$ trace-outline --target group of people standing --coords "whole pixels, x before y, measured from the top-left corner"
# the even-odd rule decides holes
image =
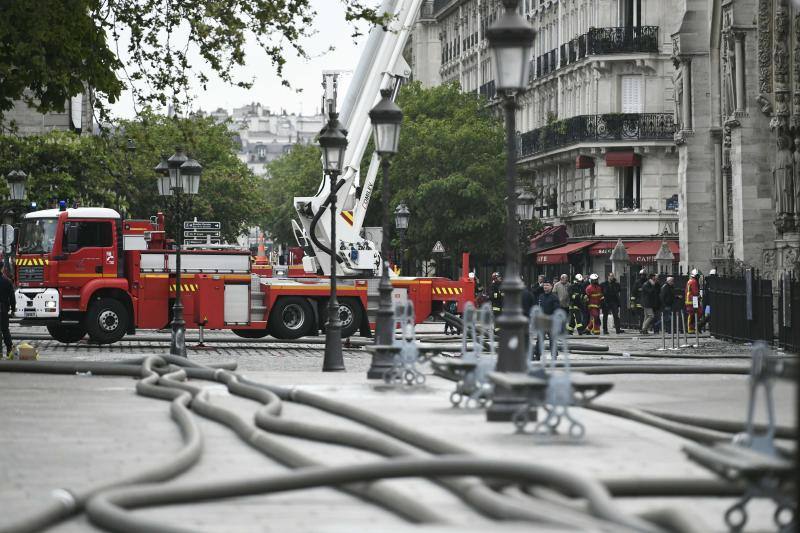
[[[684,289],[680,290],[675,287],[675,280],[673,276],[661,276],[641,270],[638,278],[634,284],[631,297],[631,307],[635,312],[641,325],[640,334],[648,334],[652,328],[653,333],[658,333],[662,327],[666,333],[672,333],[673,328],[682,333],[684,318],[686,332],[690,334],[702,331],[708,315],[703,311],[711,305],[707,294],[704,300],[700,285],[700,272],[695,268],[691,272]],[[715,275],[715,269],[708,274]]]
[[[533,306],[538,305],[544,313],[550,315],[560,308],[565,311],[569,319],[566,329],[569,334],[592,335],[609,334],[609,316],[617,334],[623,333],[620,317],[622,289],[613,271],[601,283],[596,273],[585,275],[577,273],[571,282],[566,273],[551,282],[540,274],[536,282],[522,292],[522,311],[528,317]],[[702,330],[706,316],[703,311],[709,302],[703,302],[700,287],[700,273],[693,269],[683,291],[675,288],[675,277],[649,273],[643,269],[632,287],[630,307],[641,334],[658,333],[662,327],[671,334],[675,319],[675,327],[681,327],[685,316],[687,333],[694,333],[696,328]],[[489,298],[494,312],[498,314],[502,311],[503,301],[502,278],[496,271],[492,276]]]

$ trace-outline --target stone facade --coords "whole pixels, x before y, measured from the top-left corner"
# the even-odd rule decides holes
[[[230,119],[230,129],[236,133],[240,146],[238,156],[255,174],[266,176],[266,164],[288,152],[296,144],[307,144],[313,142],[324,124],[324,116],[318,113],[313,115],[300,115],[284,112],[274,113],[259,103],[253,103],[233,110],[232,114],[221,108],[208,114],[220,122]]]
[[[15,101],[13,108],[4,113],[2,124],[0,131],[20,135],[37,135],[56,130],[67,131],[90,134],[94,132],[94,122],[93,111],[90,94],[86,93],[72,98],[64,104],[65,110],[61,112],[40,113],[35,108],[29,107],[24,101]]]
[[[645,240],[678,239],[678,156],[673,137],[675,105],[673,92],[672,41],[670,35],[679,22],[678,0],[521,0],[519,8],[537,31],[531,58],[530,85],[518,97],[517,125],[520,180],[535,190],[534,213],[547,224],[566,225],[571,240]],[[496,104],[492,58],[485,39],[485,30],[494,22],[502,7],[498,0],[437,0],[425,3],[423,9],[432,4],[432,15],[420,17],[419,32],[431,32],[432,18],[439,29],[440,55],[412,55],[412,72],[424,75],[438,59],[440,82],[458,81],[464,91],[480,93]],[[611,268],[605,256],[589,266],[593,269]]]
[[[682,121],[675,141],[679,144],[681,194],[688,198],[682,203],[680,240],[687,253],[682,259],[689,266],[727,268],[744,265],[762,269],[765,276],[773,276],[786,269],[794,269],[800,243],[798,170],[800,166],[800,15],[784,0],[687,0],[682,11],[682,23],[674,34],[676,77],[689,78],[690,98],[680,102],[680,113],[690,122]]]

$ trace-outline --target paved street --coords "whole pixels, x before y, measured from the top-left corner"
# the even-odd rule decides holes
[[[297,387],[362,407],[458,445],[477,455],[557,466],[603,479],[708,479],[712,476],[686,459],[680,448],[689,441],[652,427],[587,409],[574,409],[574,415],[586,426],[587,436],[582,442],[515,434],[510,423],[486,423],[483,410],[451,408],[448,397],[454,383],[429,374],[425,385],[417,388],[397,387],[364,380],[370,357],[360,348],[345,349],[346,373],[321,373],[322,345],[266,342],[235,343],[229,334],[208,334],[210,349],[190,350],[190,360],[202,363],[237,362],[240,371],[258,382]],[[164,401],[137,396],[132,378],[0,373],[1,428],[0,501],[4,510],[0,522],[34,511],[54,488],[78,488],[113,479],[170,457],[182,442]],[[191,505],[176,505],[137,512],[197,531],[313,531],[340,532],[364,529],[375,531],[513,531],[532,530],[521,523],[491,523],[436,485],[420,480],[381,481],[447,515],[450,526],[427,528],[411,525],[388,512],[331,489],[317,489]],[[615,388],[602,399],[602,403],[742,421],[748,398],[746,376],[705,374],[683,375],[626,374],[608,376]],[[611,351],[632,355],[573,355],[574,362],[629,362],[634,364],[747,365],[748,347],[702,338],[703,348],[657,353],[661,339],[624,336],[574,339],[575,343],[607,344]],[[227,428],[198,416],[205,442],[202,460],[177,481],[238,479],[285,469],[239,441]],[[36,338],[42,360],[119,360],[146,353],[166,353],[169,339],[164,333],[143,332],[141,340],[126,340],[108,348],[80,344],[68,346]],[[725,531],[721,514],[734,501],[728,498],[622,498],[617,500],[627,513],[671,507],[691,517],[702,531]],[[276,439],[317,462],[333,465],[376,460],[366,452],[277,435]],[[284,401],[282,417],[343,429],[371,430],[311,408]],[[259,404],[230,395],[221,385],[202,383],[213,391],[213,404],[233,409],[250,420]],[[793,388],[781,381],[775,389],[779,424],[794,425]],[[758,500],[750,505],[750,520],[745,531],[772,531],[772,504]],[[56,532],[95,531],[82,516],[51,529]],[[441,332],[441,323],[418,326],[420,335],[430,338]],[[545,525],[535,531],[558,531]]]

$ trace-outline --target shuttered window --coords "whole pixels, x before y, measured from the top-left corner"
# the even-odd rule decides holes
[[[622,113],[642,113],[642,80],[640,76],[623,76],[621,80],[622,108]]]

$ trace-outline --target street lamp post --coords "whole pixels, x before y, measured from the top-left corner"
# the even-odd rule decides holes
[[[390,158],[398,151],[400,129],[403,115],[401,109],[392,101],[391,90],[385,89],[380,91],[382,98],[369,114],[373,127],[375,149],[381,159],[382,177],[382,228],[381,259],[382,269],[379,290],[380,296],[376,322],[375,343],[376,348],[367,375],[367,379],[381,379],[387,369],[392,367],[393,354],[388,350],[380,349],[394,345],[394,324],[392,302],[392,286],[389,275],[390,226],[389,219],[390,186],[389,177]]]
[[[408,228],[410,216],[410,210],[405,204],[401,203],[395,209],[395,227],[400,237],[400,251],[399,255],[400,259],[400,270],[403,275],[409,275],[409,273],[406,269],[405,252],[405,236]]]
[[[502,372],[525,372],[527,368],[525,341],[527,318],[523,315],[521,305],[521,293],[524,288],[519,272],[519,252],[517,242],[517,230],[515,222],[516,208],[516,135],[515,114],[516,107],[515,94],[526,87],[530,65],[529,60],[535,32],[529,23],[517,13],[518,0],[502,0],[505,10],[493,25],[488,28],[486,35],[494,60],[497,90],[504,94],[503,104],[505,120],[507,154],[506,171],[506,193],[505,278],[502,285],[504,293],[503,310],[497,321],[500,343],[496,370]],[[487,421],[508,421],[526,400],[504,388],[496,387],[492,405],[487,411]]]
[[[166,199],[171,196],[174,200],[175,234],[176,253],[175,258],[175,298],[173,306],[172,335],[170,349],[170,354],[183,357],[187,356],[185,341],[185,321],[183,317],[183,307],[181,299],[181,251],[182,247],[181,226],[185,207],[190,207],[191,198],[198,193],[202,167],[197,161],[188,157],[182,149],[178,148],[174,154],[167,160],[162,160],[154,169],[158,175],[157,184],[160,195]]]
[[[323,157],[323,169],[330,179],[330,193],[328,201],[330,205],[330,280],[330,287],[331,291],[328,306],[328,319],[323,366],[323,371],[345,371],[342,351],[341,334],[341,323],[339,317],[339,306],[337,298],[337,277],[338,247],[336,237],[336,231],[337,215],[336,210],[337,178],[342,171],[342,166],[348,142],[339,122],[337,113],[331,112],[327,123],[320,132],[319,141]]]
[[[26,184],[28,176],[23,170],[13,170],[7,174],[6,178],[9,190],[9,199],[13,204],[4,208],[0,217],[0,231],[2,231],[3,263],[3,271],[10,274],[10,269],[9,255],[7,248],[10,243],[7,243],[5,227],[5,220],[8,215],[13,213],[14,205],[26,198]]]

